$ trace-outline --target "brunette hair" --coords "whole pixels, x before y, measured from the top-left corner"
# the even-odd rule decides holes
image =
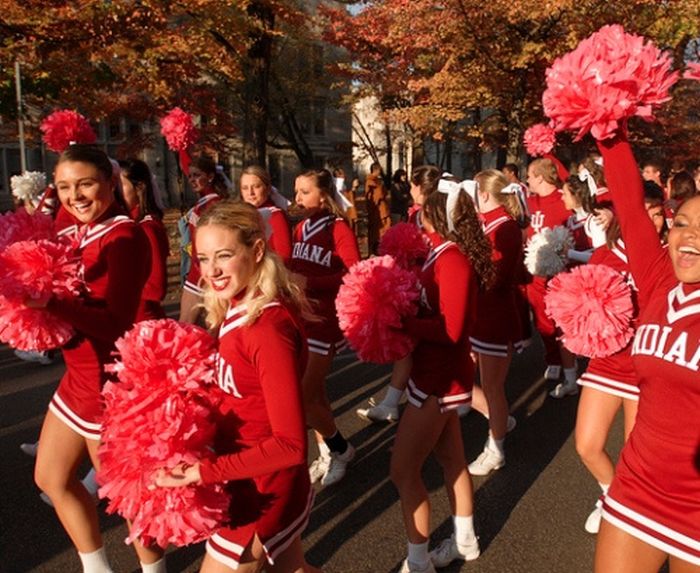
[[[319,170],[308,170],[299,174],[297,177],[302,177],[311,179],[316,187],[320,190],[321,196],[322,206],[332,213],[337,217],[346,219],[345,213],[336,202],[334,198],[336,190],[333,176],[328,169],[321,169]]]
[[[259,239],[265,243],[264,256],[250,282],[242,301],[246,306],[246,312],[249,322],[254,322],[260,315],[267,304],[276,300],[281,300],[303,317],[313,319],[313,314],[302,287],[297,284],[278,256],[267,248],[264,223],[257,209],[246,203],[230,200],[225,200],[217,203],[205,211],[197,223],[197,229],[210,225],[217,225],[233,231],[237,234],[238,239],[245,247],[252,248]],[[219,298],[209,286],[205,284],[203,302],[206,313],[206,321],[211,330],[216,328],[223,322],[230,303]]]
[[[437,190],[438,185],[442,174],[442,170],[435,166],[431,165],[424,165],[416,168],[412,171],[411,178],[411,183],[419,187],[421,191],[421,194],[427,197]]]
[[[133,185],[138,198],[139,208],[139,220],[143,219],[146,215],[152,215],[162,220],[163,213],[156,203],[152,175],[148,165],[140,159],[131,158],[124,160],[119,160],[121,171],[124,175]]]
[[[572,175],[563,183],[568,186],[571,193],[577,200],[586,213],[592,214],[597,205],[595,197],[591,195],[587,181],[581,181],[577,175]]]
[[[603,167],[596,162],[596,156],[590,155],[584,158],[579,165],[590,171],[589,172],[592,176],[594,181],[598,187],[607,187],[607,183],[605,178],[604,173]]]
[[[698,194],[694,179],[691,174],[686,171],[681,171],[672,176],[670,183],[670,197],[680,201],[684,201]]]
[[[229,194],[229,190],[227,186],[224,178],[217,168],[217,165],[214,159],[208,155],[203,154],[200,155],[192,161],[191,166],[196,168],[208,175],[212,175],[211,187],[212,187],[216,194],[223,198],[228,198]]]

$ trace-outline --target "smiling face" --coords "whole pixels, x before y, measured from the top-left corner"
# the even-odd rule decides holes
[[[91,223],[97,220],[111,205],[114,201],[114,187],[112,181],[92,163],[77,161],[62,161],[57,165],[54,177],[59,200],[66,210],[83,224]]]
[[[257,208],[261,207],[268,199],[270,191],[260,177],[256,175],[246,173],[241,176],[240,183],[240,189],[241,197],[245,202],[250,204]]]
[[[197,228],[195,237],[197,254],[203,278],[221,300],[229,301],[248,287],[252,279],[255,275],[264,255],[264,243],[262,239],[257,239],[250,248],[240,241],[240,232],[221,225],[209,224]]]
[[[677,278],[684,283],[700,283],[700,195],[686,201],[679,209],[674,219],[674,223],[668,235],[668,244],[669,252]]]

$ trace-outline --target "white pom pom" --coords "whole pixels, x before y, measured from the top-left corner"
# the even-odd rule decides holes
[[[537,276],[551,277],[566,269],[568,250],[573,247],[573,241],[569,230],[561,226],[552,229],[546,228],[531,237],[525,249],[525,265],[530,273]]]
[[[20,175],[12,176],[10,181],[11,185],[12,193],[18,200],[25,201],[31,201],[37,198],[46,189],[46,177],[44,173],[31,171],[27,171]]]

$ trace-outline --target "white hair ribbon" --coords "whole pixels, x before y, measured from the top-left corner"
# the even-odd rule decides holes
[[[579,180],[587,183],[591,197],[597,196],[598,188],[592,175],[586,168],[581,168],[578,174]]]
[[[269,198],[275,206],[285,211],[286,211],[291,203],[288,199],[281,194],[275,186],[271,186],[270,191]]]
[[[343,193],[342,193],[336,188],[334,192],[334,199],[343,212],[347,212],[353,205],[351,201],[347,199]]]
[[[465,192],[472,200],[476,204],[478,200],[477,197],[478,184],[472,180],[466,180],[458,183],[450,180],[441,178],[438,183],[437,191],[448,195],[446,206],[446,213],[448,230],[452,232],[455,230],[453,219],[454,215],[454,210],[461,192]],[[444,173],[443,177],[452,175],[448,173]]]
[[[604,161],[602,157],[596,157],[593,162],[601,167],[605,166],[604,165]]]

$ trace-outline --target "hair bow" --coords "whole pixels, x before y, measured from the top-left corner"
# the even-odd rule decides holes
[[[460,183],[446,179],[441,178],[438,183],[437,191],[448,195],[446,206],[446,213],[448,226],[448,230],[452,232],[455,230],[453,219],[455,209],[460,193],[465,192],[471,198],[474,203],[478,205],[478,199],[477,195],[478,185],[476,181],[470,180],[465,180]],[[444,173],[442,177],[451,177],[450,173]]]
[[[590,194],[593,197],[597,196],[598,188],[592,175],[586,168],[581,168],[578,174],[579,180],[587,183]]]
[[[529,216],[529,210],[523,186],[517,183],[511,183],[502,189],[500,193],[509,195],[512,194],[516,195],[518,201],[520,205],[523,218]]]

